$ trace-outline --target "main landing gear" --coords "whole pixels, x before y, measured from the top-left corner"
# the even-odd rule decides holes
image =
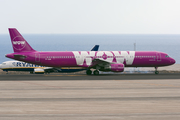
[[[89,68],[86,72],[87,75],[91,75],[92,73],[92,72]]]
[[[86,72],[87,75],[91,75],[92,73],[92,72],[89,68]],[[94,70],[93,73],[95,75],[99,75],[99,71],[98,70]]]
[[[99,71],[97,70],[96,70],[92,73],[95,75],[99,75]]]
[[[156,69],[159,67],[155,67],[155,74],[159,74],[159,71]]]

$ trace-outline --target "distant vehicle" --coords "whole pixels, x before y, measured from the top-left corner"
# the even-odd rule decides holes
[[[167,55],[166,53],[154,51],[67,51],[45,52],[40,52],[33,49],[18,31],[14,28],[9,28],[9,31],[13,48],[14,52],[15,53],[6,54],[6,57],[13,59],[30,63],[44,66],[53,67],[84,67],[82,68],[87,69],[86,72],[87,76],[92,74],[92,70],[90,69],[96,69],[93,71],[94,75],[98,75],[100,70],[101,71],[123,72],[125,67],[155,67],[155,74],[159,73],[157,70],[158,67],[171,65],[175,63],[175,60]]]
[[[47,67],[33,64],[19,61],[6,61],[1,64],[0,65],[0,69],[2,69],[2,70],[7,72],[10,71],[29,71],[30,73],[41,74],[45,73],[58,72],[76,72],[86,70],[85,68],[79,67],[62,67],[58,68],[52,67]],[[99,45],[95,45],[91,50],[92,51],[98,51],[99,47]]]

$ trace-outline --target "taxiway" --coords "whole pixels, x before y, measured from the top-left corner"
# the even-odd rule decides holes
[[[39,119],[37,120],[62,119],[67,120],[71,119],[76,120],[84,119],[93,120],[122,120],[120,119],[137,120],[141,119],[146,120],[152,119],[155,120],[175,120],[180,119],[180,74],[161,74],[157,75],[151,74],[116,74],[114,75],[108,74],[97,76],[87,76],[83,74],[50,74],[48,75],[0,75],[0,119],[5,120],[13,119],[24,120]]]
[[[20,75],[16,74],[10,74],[0,75],[0,81],[4,81],[11,80],[9,81],[22,80],[55,80],[139,80],[156,79],[180,79],[180,73],[162,73],[157,75],[153,73],[144,74],[144,73],[142,74],[105,74],[95,75],[77,74],[24,74]]]

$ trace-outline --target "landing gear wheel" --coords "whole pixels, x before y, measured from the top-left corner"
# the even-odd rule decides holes
[[[155,71],[155,74],[159,74],[159,71]]]
[[[155,67],[155,74],[159,74],[159,71],[157,71],[158,67]]]
[[[92,73],[95,75],[99,75],[99,71],[97,70],[96,70]]]
[[[86,73],[87,75],[91,75],[92,73],[92,71],[91,70],[87,70]]]
[[[33,74],[33,71],[30,71],[30,74]]]

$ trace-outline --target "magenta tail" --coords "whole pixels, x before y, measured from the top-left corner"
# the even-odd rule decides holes
[[[14,52],[30,52],[35,51],[28,43],[18,31],[16,28],[9,28],[9,32],[11,39],[12,44]]]

